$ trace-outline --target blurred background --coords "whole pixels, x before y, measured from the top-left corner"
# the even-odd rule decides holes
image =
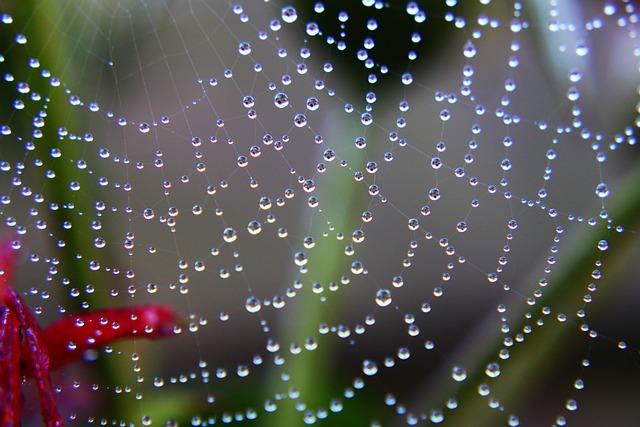
[[[629,1],[544,1],[322,2],[83,0],[2,0],[2,139],[0,146],[3,234],[17,236],[22,245],[16,285],[44,325],[70,312],[143,303],[167,303],[183,314],[187,322],[175,337],[158,341],[120,342],[54,374],[61,410],[70,425],[209,425],[218,424],[363,426],[438,423],[454,426],[538,425],[633,426],[638,422],[638,280],[640,181],[635,135],[639,77],[636,5]],[[37,398],[25,387],[25,425],[40,425]]]

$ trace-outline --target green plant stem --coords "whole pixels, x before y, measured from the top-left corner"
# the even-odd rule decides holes
[[[581,299],[586,292],[586,283],[593,280],[591,276],[596,261],[602,256],[596,248],[597,242],[604,239],[608,241],[609,247],[604,266],[606,280],[610,281],[616,273],[622,270],[621,265],[625,260],[625,249],[637,239],[637,233],[630,231],[620,233],[602,226],[586,228],[577,240],[564,249],[562,263],[558,264],[551,276],[544,296],[537,301],[536,307],[552,307],[552,315],[533,314],[531,319],[524,318],[512,328],[514,334],[523,333],[525,340],[509,348],[510,358],[504,362],[499,359],[498,354],[503,345],[501,337],[497,342],[490,342],[483,351],[478,352],[477,363],[469,370],[471,374],[456,393],[460,408],[447,414],[446,425],[465,426],[472,425],[476,427],[504,425],[505,413],[489,409],[487,398],[478,396],[477,387],[483,383],[490,384],[492,395],[498,398],[508,414],[515,413],[523,404],[523,396],[531,395],[531,391],[544,377],[540,372],[547,372],[559,365],[557,360],[566,357],[561,351],[566,341],[575,336],[581,321],[574,317],[575,312],[586,304]],[[632,230],[640,225],[640,185],[640,168],[636,168],[620,188],[617,199],[612,200],[610,214],[616,223]],[[492,381],[484,373],[485,366],[492,362],[500,362],[502,374]],[[602,285],[603,279],[598,282],[600,288],[594,297],[594,305],[607,296],[607,287]],[[569,321],[559,325],[553,316],[560,312],[566,314]],[[544,326],[535,326],[538,319],[544,319]],[[534,330],[530,333],[523,332],[527,325]]]
[[[341,276],[346,273],[352,260],[345,255],[344,248],[352,231],[359,221],[359,214],[364,208],[367,200],[365,187],[353,179],[353,171],[339,166],[338,159],[329,167],[333,170],[319,178],[317,186],[322,214],[316,214],[310,232],[316,239],[316,247],[309,251],[308,271],[303,277],[304,287],[296,298],[296,304],[291,314],[287,316],[281,351],[286,354],[290,383],[283,383],[280,379],[281,370],[273,373],[271,390],[280,390],[289,386],[297,388],[300,392],[300,400],[305,402],[309,410],[328,407],[331,399],[336,397],[334,393],[336,385],[331,383],[333,351],[333,337],[319,340],[318,349],[311,351],[306,351],[294,356],[288,353],[288,345],[293,342],[302,345],[306,337],[317,337],[319,324],[325,322],[330,325],[335,312],[339,312],[342,290],[330,295],[325,291],[326,302],[322,302],[319,296],[310,291],[312,282],[319,281],[326,287],[330,281],[339,282]],[[361,131],[361,126],[354,126],[353,120],[334,118],[336,122],[325,139],[328,147],[334,148],[342,160],[347,160],[351,168],[359,168],[364,159],[363,154],[353,149],[352,141]],[[293,427],[303,425],[303,414],[296,410],[293,402],[284,401],[280,404],[277,412],[269,418],[269,425]],[[336,238],[337,232],[343,232],[346,236],[343,241]],[[326,221],[330,221],[335,230],[330,231]],[[328,232],[327,237],[321,236]]]

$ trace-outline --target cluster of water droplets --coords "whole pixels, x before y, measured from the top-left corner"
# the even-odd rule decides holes
[[[410,0],[399,10],[414,23],[405,68],[394,69],[376,59],[376,35],[385,18],[368,19],[362,47],[348,44],[350,14],[344,10],[337,13],[340,34],[326,34],[316,18],[328,10],[320,1],[306,17],[293,5],[262,4],[268,16],[263,27],[251,18],[248,5],[232,3],[209,16],[225,27],[214,43],[228,46],[234,54],[216,52],[227,65],[218,76],[195,67],[189,51],[184,50],[199,78],[189,82],[198,94],[173,113],[153,104],[146,119],[130,119],[124,107],[108,109],[96,101],[86,101],[72,81],[62,81],[37,58],[31,57],[20,75],[3,69],[3,84],[14,92],[1,122],[2,220],[15,237],[14,248],[22,248],[36,267],[44,266],[44,279],[26,291],[39,314],[57,311],[47,300],[53,294],[60,298],[57,312],[66,313],[69,299],[91,309],[88,295],[98,292],[112,299],[166,296],[188,310],[188,324],[174,328],[177,336],[193,334],[198,352],[196,368],[188,373],[150,375],[153,388],[246,378],[255,371],[275,370],[283,383],[264,398],[262,407],[217,413],[215,388],[206,393],[207,408],[190,419],[193,426],[244,421],[266,416],[291,401],[305,423],[312,424],[349,409],[349,403],[372,380],[394,385],[390,368],[438,349],[421,326],[462,269],[473,269],[486,285],[514,295],[511,284],[503,279],[520,226],[534,217],[551,218],[553,235],[542,274],[531,293],[516,291],[516,303],[525,303],[523,330],[511,330],[510,303],[497,305],[502,345],[492,361],[479,368],[477,392],[491,408],[505,413],[505,425],[520,426],[519,418],[492,393],[492,384],[507,373],[511,350],[545,322],[580,322],[580,330],[595,339],[599,334],[585,321],[586,308],[569,314],[541,304],[568,228],[607,226],[611,233],[625,232],[606,209],[613,190],[605,178],[608,156],[636,145],[636,122],[613,134],[586,126],[581,103],[585,68],[580,59],[592,54],[586,37],[556,46],[572,65],[562,84],[567,88],[563,106],[571,118],[521,116],[514,100],[526,81],[520,81],[522,34],[533,26],[523,13],[523,1],[512,1],[507,20],[491,0],[480,0],[470,16],[459,14],[457,0],[443,0],[447,13],[432,17],[428,7]],[[317,351],[325,337],[357,345],[356,337],[376,334],[377,323],[400,317],[407,340],[380,358],[364,354],[343,392],[323,407],[310,407],[288,371],[288,361],[301,353]],[[552,201],[554,168],[565,140],[575,136],[591,148],[599,181],[588,191],[600,207],[591,217],[557,208]],[[309,293],[324,303],[359,283],[358,303],[367,305],[367,314],[356,324],[334,319],[322,319],[304,342],[285,342],[274,333],[271,311],[285,311]],[[237,316],[258,322],[262,351],[232,368],[208,364],[200,349],[214,320],[224,325]],[[444,21],[455,35],[446,51],[461,63],[459,88],[432,87],[412,64],[419,59],[423,30],[434,20]],[[595,17],[584,22],[566,21],[554,0],[547,6],[548,20],[534,23],[550,33],[592,34],[609,27],[636,43],[638,14],[632,2],[605,2]],[[385,232],[372,226],[379,217],[402,225],[404,249],[397,269],[377,278],[369,271],[372,234]],[[461,408],[453,390],[444,402],[401,403],[392,390],[379,399],[407,424],[440,423]],[[483,63],[482,40],[493,33],[500,34],[507,56],[499,92],[488,95],[475,83]],[[265,262],[266,267],[296,275],[271,295],[261,289],[260,276],[248,272],[256,257],[253,245],[265,241],[275,249],[284,240],[286,256]],[[398,189],[389,190],[409,158],[419,158],[424,170],[435,178],[425,181],[413,211],[397,207]],[[230,281],[241,291],[219,314],[192,310],[200,278],[219,286]],[[543,155],[542,185],[532,195],[518,188],[519,163],[512,155],[517,145],[526,146],[531,156]],[[62,98],[77,117],[99,116],[100,126],[122,135],[123,146],[107,144],[108,135],[93,130],[85,122],[49,124],[51,105]],[[484,224],[474,221],[476,211],[496,206],[500,199],[509,203],[511,213],[496,212],[504,233],[472,246],[464,244]],[[354,187],[354,196],[369,200],[344,230],[333,226],[343,219],[328,217],[334,193]],[[345,89],[349,70],[331,61],[333,54],[351,55],[365,71],[367,89],[363,94]],[[416,265],[442,271],[426,297],[409,307],[406,298],[420,283],[411,273]],[[12,46],[3,46],[0,67],[29,44],[29,34],[22,34],[8,13],[1,20],[14,33]],[[459,196],[469,209],[445,227],[430,221],[445,202]],[[476,372],[446,359],[446,373],[452,384],[469,382]],[[596,259],[583,303],[591,302],[603,275],[603,257]],[[397,13],[398,4],[363,0],[358,13]],[[421,114],[439,124],[421,139],[408,131]],[[346,267],[324,282],[316,277],[331,257],[345,260]],[[123,421],[95,416],[82,418],[72,408],[67,418],[80,424],[114,425]],[[95,392],[143,395],[139,387],[124,384],[107,387],[92,385]],[[143,358],[152,358],[153,350],[142,356],[133,352],[132,382],[144,383]],[[87,283],[75,283],[59,271],[74,263],[84,266]],[[491,137],[503,153],[486,169],[474,167],[494,152],[482,149]],[[554,423],[561,427],[578,407],[578,397],[569,398]],[[189,116],[206,105],[212,126],[203,132]],[[474,262],[483,251],[496,247],[500,250],[490,270]],[[471,132],[467,142],[447,138],[447,130],[460,126]],[[326,117],[357,129],[355,138],[327,124]],[[72,240],[88,234],[93,247],[87,254]],[[337,254],[317,254],[328,240],[339,242]],[[432,248],[447,261],[423,259],[420,249]],[[521,140],[518,128],[533,129],[539,141]],[[604,254],[609,250],[608,239],[600,239],[593,251]],[[105,274],[128,284],[122,288],[104,283]],[[108,235],[102,222],[117,223],[118,235]],[[285,31],[296,46],[289,49],[279,36]],[[315,48],[309,39],[320,38],[330,50]],[[152,278],[155,271],[172,271],[174,276]],[[157,422],[146,414],[140,421],[143,426]],[[242,128],[253,128],[255,137],[249,141]],[[578,378],[572,389],[582,391],[585,380]],[[414,93],[430,94],[427,102],[410,95]],[[468,192],[456,195],[448,181]],[[614,340],[614,345],[626,351],[627,342]],[[269,51],[269,61],[262,63],[256,58]],[[240,38],[228,25],[245,29]],[[322,226],[299,227],[312,219]],[[581,368],[589,367],[589,359],[580,359]],[[273,255],[264,248],[257,258]],[[62,181],[68,193],[54,187]],[[640,45],[632,52],[637,63]],[[213,295],[229,292],[220,286]],[[419,180],[407,171],[406,180]],[[45,137],[44,128],[56,129]],[[112,346],[99,353],[114,353]],[[135,149],[135,143],[152,149]],[[104,254],[110,248],[116,259]]]

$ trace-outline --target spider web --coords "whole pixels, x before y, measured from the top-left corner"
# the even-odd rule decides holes
[[[624,278],[605,282],[622,296],[597,293],[602,278],[617,271],[613,240],[637,232],[610,212],[610,203],[634,168],[638,70],[637,13],[632,2],[476,2],[467,6],[452,0],[430,3],[362,1],[345,12],[330,1],[305,9],[285,4],[191,0],[183,2],[111,1],[67,1],[37,4],[26,14],[16,2],[3,2],[3,94],[1,165],[3,226],[22,255],[17,286],[44,323],[76,310],[147,303],[169,303],[188,319],[167,341],[120,343],[86,355],[86,361],[54,375],[62,410],[70,425],[174,425],[174,419],[193,425],[255,421],[261,425],[289,421],[332,425],[429,424],[467,425],[457,414],[480,402],[481,411],[498,412],[502,424],[588,425],[601,407],[620,424],[630,423],[635,409],[627,395],[638,375],[631,303],[637,297]],[[379,60],[377,47],[397,32],[410,39],[398,44],[399,66]],[[549,388],[520,385],[519,403],[503,387],[532,380],[519,367],[533,364],[548,361],[535,372]],[[574,265],[576,247],[591,260],[586,274],[577,270],[572,291],[558,277]],[[429,25],[445,27],[441,48],[420,61]],[[392,14],[408,17],[407,28],[392,28],[378,36]],[[27,398],[27,417],[37,421],[36,402]],[[602,230],[603,238],[579,240],[592,230]],[[319,24],[326,14],[334,14],[332,29]],[[353,42],[347,34],[363,30],[367,38]],[[343,60],[356,57],[357,72]]]

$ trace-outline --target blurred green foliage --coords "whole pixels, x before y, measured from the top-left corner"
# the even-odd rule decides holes
[[[25,102],[25,109],[19,112],[12,110],[10,102],[18,96],[11,85],[0,85],[0,97],[5,101],[0,106],[0,115],[5,123],[10,123],[14,134],[23,136],[22,143],[33,142],[36,148],[26,161],[42,160],[42,192],[47,203],[57,205],[57,209],[48,209],[48,230],[54,237],[50,242],[65,242],[51,249],[60,259],[60,283],[66,291],[57,295],[68,312],[101,308],[110,303],[105,290],[119,287],[110,274],[90,272],[89,261],[96,259],[97,250],[94,246],[91,223],[96,217],[93,203],[97,200],[108,200],[108,195],[100,191],[95,176],[76,167],[76,162],[85,158],[88,152],[96,149],[90,143],[80,142],[71,143],[59,135],[59,130],[64,129],[81,141],[84,133],[82,120],[69,102],[70,95],[64,85],[56,87],[50,84],[51,79],[40,77],[42,70],[50,70],[52,77],[65,82],[78,82],[76,74],[78,67],[74,55],[78,41],[69,35],[80,32],[78,20],[70,20],[57,0],[22,0],[4,4],[4,11],[12,14],[15,25],[0,27],[0,44],[6,46],[4,68],[18,78],[29,84],[31,92],[41,93],[42,102]],[[93,373],[101,384],[127,384],[132,382],[132,363],[123,358],[98,358]],[[117,397],[114,393],[101,393],[105,413],[116,418],[133,413],[130,400]],[[3,155],[20,162],[25,148],[17,143],[15,147],[3,146]],[[37,115],[44,119],[41,138],[29,138],[35,128],[32,121]],[[82,292],[79,298],[71,296],[71,289],[76,288],[81,290],[90,284],[95,285],[99,292]],[[18,49],[15,45],[16,28],[27,36],[27,45]],[[37,59],[41,65],[36,68],[29,67],[30,59]],[[70,187],[71,182],[78,182],[81,190],[73,191]],[[51,179],[45,178],[45,170],[53,171],[55,176]],[[103,233],[109,234],[109,225],[103,220]],[[56,149],[62,152],[62,156],[50,155]],[[124,344],[120,348],[131,350],[132,346]],[[87,88],[73,87],[81,93]],[[68,279],[68,285],[64,284],[63,278]],[[103,250],[101,260],[106,255]]]

